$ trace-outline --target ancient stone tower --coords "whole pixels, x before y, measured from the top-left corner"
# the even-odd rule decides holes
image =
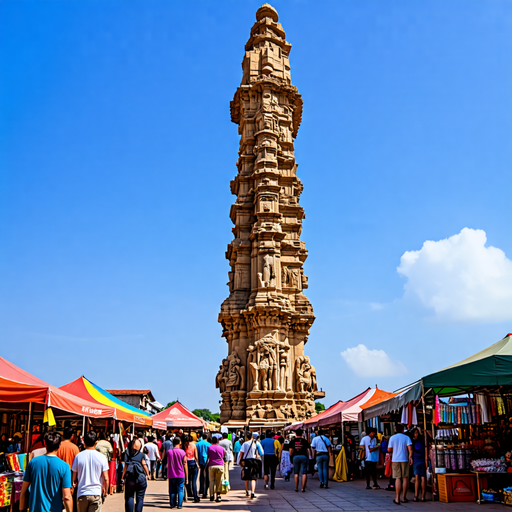
[[[237,175],[231,183],[231,191],[237,197],[230,210],[234,239],[228,246],[226,256],[230,263],[229,282],[230,295],[222,304],[219,317],[228,346],[228,357],[224,359],[216,378],[216,384],[222,395],[221,422],[235,426],[279,424],[305,419],[315,413],[314,400],[325,395],[317,389],[315,369],[303,352],[314,318],[312,305],[302,291],[309,286],[302,268],[308,253],[300,238],[304,211],[299,202],[303,187],[297,176],[293,142],[301,123],[302,100],[297,88],[291,84],[289,57],[291,46],[287,41],[276,10],[267,3],[258,9],[242,63],[243,74],[241,83],[231,103],[231,120],[239,125],[240,143]]]

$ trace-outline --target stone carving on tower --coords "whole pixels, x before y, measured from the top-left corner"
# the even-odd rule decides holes
[[[306,419],[315,413],[314,400],[325,395],[317,389],[316,372],[304,350],[314,318],[311,304],[303,292],[308,282],[302,268],[307,256],[305,245],[300,239],[305,213],[299,202],[303,187],[297,175],[293,141],[297,135],[302,116],[302,99],[296,87],[291,84],[289,57],[291,46],[287,41],[276,10],[265,3],[257,12],[242,64],[243,74],[242,81],[231,103],[231,120],[239,125],[240,143],[237,175],[231,183],[231,191],[237,197],[230,211],[234,237],[226,252],[231,269],[228,274],[230,295],[222,304],[219,318],[228,346],[228,357],[224,359],[216,377],[216,385],[222,394],[221,423],[279,424]]]

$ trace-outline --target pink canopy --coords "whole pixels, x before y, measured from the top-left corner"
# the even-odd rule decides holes
[[[367,390],[348,401],[339,403],[329,409],[329,412],[318,419],[318,426],[323,426],[352,421],[362,421],[361,411],[363,406],[369,401],[373,401],[385,396],[390,397],[394,396],[393,394],[376,388],[377,389],[368,388]]]
[[[206,425],[202,419],[195,415],[183,405],[177,402],[170,407],[152,416],[153,422],[153,427],[157,429],[166,429],[169,427],[192,428],[202,428]]]

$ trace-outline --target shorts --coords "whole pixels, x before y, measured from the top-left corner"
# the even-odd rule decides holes
[[[309,465],[309,459],[307,456],[303,455],[295,455],[293,458],[293,466],[294,474],[296,475],[303,474],[303,475],[308,473]]]
[[[246,481],[253,480],[257,480],[259,476],[261,468],[261,459],[246,459],[244,458],[242,462],[243,466],[242,473],[242,480]]]
[[[392,462],[392,477],[396,479],[397,478],[409,478],[410,465],[409,462]]]
[[[424,461],[415,462],[417,461],[415,461],[413,465],[413,473],[415,476],[426,477],[426,465]]]

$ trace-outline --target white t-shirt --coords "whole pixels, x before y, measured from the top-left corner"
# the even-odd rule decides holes
[[[331,443],[327,437],[323,435],[322,436],[318,435],[316,435],[313,439],[311,443],[311,448],[316,449],[314,450],[318,453],[328,453],[328,448],[331,444]]]
[[[368,436],[363,437],[359,445],[365,447],[366,455],[366,460],[370,462],[378,462],[379,458],[379,451],[377,450],[370,452],[370,448],[375,448],[377,445],[377,439],[375,436],[373,439]]]
[[[101,492],[103,483],[103,472],[108,470],[108,463],[106,457],[95,450],[86,449],[76,456],[72,465],[72,471],[77,473],[78,485],[77,496],[101,496]]]
[[[226,461],[228,462],[233,461],[233,447],[232,442],[228,439],[222,439],[219,443],[219,445],[223,447],[225,449],[226,453]]]
[[[388,449],[393,447],[392,456],[392,462],[409,462],[409,453],[407,447],[413,445],[409,437],[402,433],[398,433],[390,437],[388,445]]]
[[[159,450],[157,445],[152,442],[145,444],[145,447],[148,451],[148,457],[150,461],[156,461],[159,457]]]
[[[263,455],[263,449],[259,441],[255,441],[251,440],[252,441],[247,441],[242,445],[240,454],[243,454],[243,459],[256,459],[256,451],[259,453],[260,457]]]

